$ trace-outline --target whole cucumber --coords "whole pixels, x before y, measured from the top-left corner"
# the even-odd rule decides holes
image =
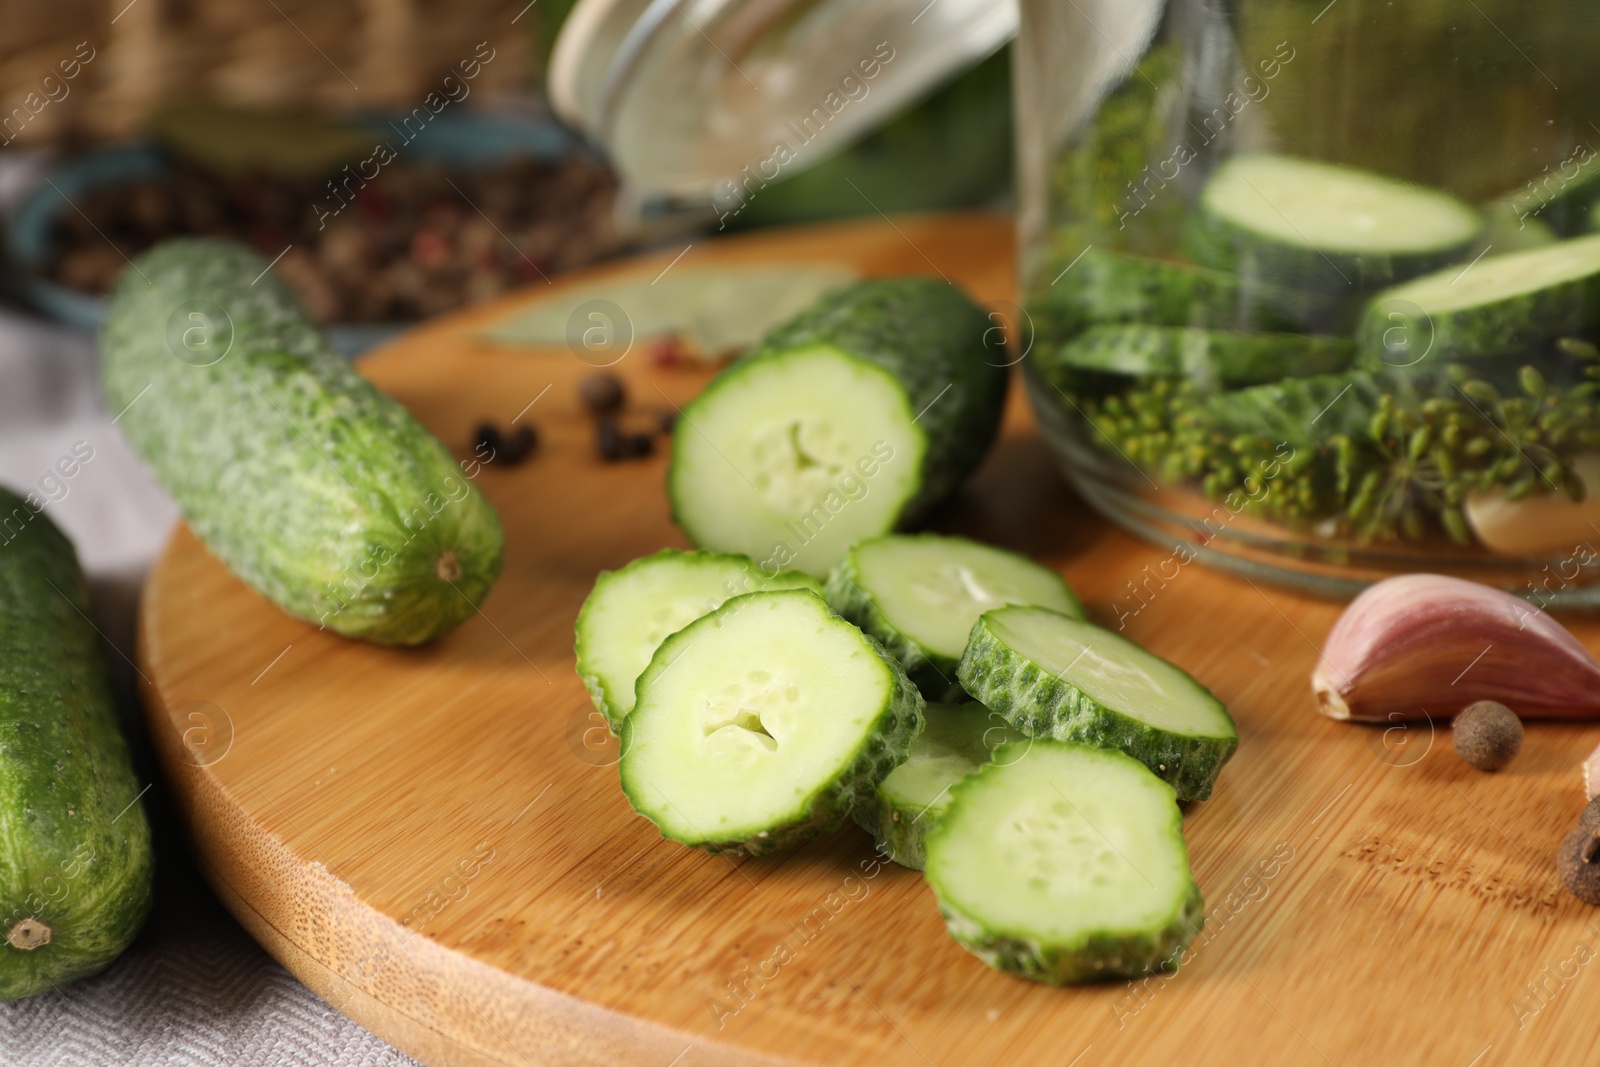
[[[346,635],[388,644],[415,645],[446,632],[474,613],[501,570],[504,543],[498,515],[446,449],[397,402],[378,391],[335,352],[267,262],[243,247],[210,238],[165,241],[135,261],[116,287],[100,341],[104,390],[125,434],[176,501],[193,530],[238,577],[289,613]]]
[[[153,862],[149,825],[138,799],[140,790],[120,727],[74,547],[43,511],[43,502],[0,489],[0,1001],[29,996],[105,969],[132,940],[150,909]]]

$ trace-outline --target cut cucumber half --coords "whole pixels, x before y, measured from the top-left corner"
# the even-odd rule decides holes
[[[1200,197],[1200,233],[1194,251],[1210,260],[1209,265],[1288,287],[1374,287],[1407,279],[1455,260],[1472,247],[1484,229],[1484,220],[1471,206],[1446,194],[1352,168],[1278,155],[1238,155],[1219,166]]]
[[[1502,255],[1486,256],[1470,266],[1448,268],[1382,292],[1373,299],[1364,316],[1360,333],[1361,361],[1368,369],[1425,367],[1452,360],[1516,355],[1535,345],[1562,336],[1579,335],[1600,323],[1600,235]]]
[[[597,708],[615,733],[635,702],[635,682],[665,638],[733,597],[750,592],[799,587],[821,593],[817,580],[790,570],[764,574],[747,556],[669,549],[635,560],[615,572],[602,572],[576,618],[576,668]]]
[[[965,700],[955,671],[973,625],[984,612],[1008,604],[1036,604],[1080,618],[1085,614],[1077,597],[1059,574],[1020,555],[959,537],[924,534],[882,536],[855,544],[829,575],[825,593],[832,608],[882,643],[901,664],[928,700]]]
[[[695,545],[749,555],[766,569],[791,567],[822,578],[853,542],[909,522],[950,492],[976,465],[995,436],[1008,380],[1004,350],[992,346],[1000,334],[991,319],[955,287],[927,277],[865,281],[830,294],[789,323],[774,330],[755,351],[724,370],[684,411],[676,426],[667,486],[675,520]]]
[[[856,822],[874,836],[880,851],[897,864],[920,871],[925,865],[924,839],[948,805],[951,787],[989,760],[992,750],[1007,742],[1028,740],[999,716],[976,702],[962,704],[929,703],[925,709],[925,729],[912,741],[907,758],[877,786],[872,802],[857,807],[852,814]]]
[[[1190,869],[1174,790],[1124,754],[1075,743],[1039,740],[1001,746],[991,761],[953,787],[949,805],[926,840],[926,874],[954,939],[997,969],[1050,984],[1081,983],[1112,976],[1137,976],[1175,967],[1183,949],[1204,923],[1204,905]]]
[[[975,625],[957,671],[966,691],[1027,735],[1077,741],[1125,752],[1147,766],[1186,800],[1207,798],[1223,765],[1238,746],[1237,730],[1221,702],[1187,673],[1115,633],[1045,608],[1012,606],[989,611]]]
[[[623,790],[636,811],[652,821],[666,838],[712,851],[758,855],[782,849],[841,823],[856,804],[870,803],[874,789],[903,759],[923,723],[923,700],[897,663],[866,635],[829,610],[822,598],[806,590],[753,593],[735,597],[665,640],[638,681],[636,707],[623,721],[620,769]]]
[[[1095,326],[1039,361],[1064,388],[1109,379],[1121,385],[1129,378],[1183,376],[1205,389],[1251,386],[1288,378],[1334,373],[1347,369],[1354,357],[1354,343],[1343,337],[1319,337],[1285,333],[1254,333],[1139,325]]]

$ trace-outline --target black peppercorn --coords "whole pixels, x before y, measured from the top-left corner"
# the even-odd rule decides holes
[[[485,452],[497,455],[503,450],[505,443],[497,427],[491,422],[486,421],[479,424],[475,431],[474,438],[474,452],[482,458]]]
[[[596,449],[601,459],[607,462],[613,462],[624,458],[626,447],[626,441],[615,419],[603,416],[596,425]]]
[[[535,427],[530,424],[523,424],[509,437],[503,437],[500,452],[501,459],[508,465],[515,465],[521,463],[537,449],[538,437]]]
[[[622,382],[615,374],[604,372],[596,372],[586,376],[579,382],[579,397],[584,406],[592,413],[599,415],[611,414],[621,409],[625,403],[626,392]]]

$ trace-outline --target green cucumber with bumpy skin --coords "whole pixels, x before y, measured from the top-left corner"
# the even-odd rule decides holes
[[[637,682],[637,703],[622,723],[620,772],[623,790],[636,811],[654,823],[666,838],[714,852],[759,855],[784,849],[841,824],[856,806],[871,802],[874,788],[904,759],[923,722],[923,700],[897,663],[873,640],[829,610],[822,597],[803,589],[736,596],[665,640]]]
[[[1083,606],[1061,575],[1022,556],[963,538],[926,533],[871,538],[853,545],[827,578],[826,596],[833,609],[878,640],[901,663],[927,700],[953,701],[967,699],[955,676],[972,625],[985,611],[1007,604],[1036,604],[1082,618]]]
[[[44,993],[106,968],[132,940],[150,909],[153,859],[149,826],[139,799],[141,792],[119,724],[84,581],[72,544],[42,511],[44,502],[0,490],[0,767],[0,1001]]]
[[[853,819],[875,837],[879,851],[901,866],[921,870],[926,863],[925,838],[948,805],[951,787],[988,761],[994,749],[1009,742],[1027,740],[995,713],[973,701],[963,704],[929,703],[925,709],[925,728],[912,742],[907,758],[877,786],[872,802],[854,808]]]
[[[1181,800],[1205,799],[1238,743],[1236,728],[1221,702],[1188,674],[1113,632],[1043,608],[1012,606],[989,611],[974,626],[957,673],[965,690],[1027,735],[1082,742],[1127,753],[1173,786]]]
[[[1064,387],[1072,387],[1086,377],[1090,380],[1175,376],[1187,377],[1204,389],[1244,387],[1296,377],[1336,373],[1348,368],[1354,356],[1354,344],[1346,338],[1135,325],[1093,327],[1052,353],[1042,353],[1039,362],[1048,376]]]
[[[1361,365],[1368,369],[1426,369],[1451,361],[1500,357],[1519,358],[1531,347],[1563,336],[1582,336],[1600,325],[1600,235],[1502,255],[1489,255],[1468,266],[1443,270],[1376,294],[1365,313],[1359,336]]]
[[[822,579],[851,543],[913,521],[949,494],[981,460],[996,434],[1009,377],[999,329],[961,290],[933,278],[905,277],[862,281],[828,294],[791,321],[774,329],[753,352],[724,369],[684,410],[676,425],[667,485],[674,519],[696,546],[747,554],[767,569],[792,567]]]
[[[615,733],[634,704],[636,681],[663,640],[692,621],[716,609],[730,597],[756,591],[800,587],[821,594],[817,580],[790,570],[765,574],[747,557],[733,554],[667,549],[633,561],[616,571],[602,572],[576,618],[576,668],[597,708]]]
[[[1070,742],[1038,740],[1000,746],[990,762],[956,784],[944,813],[927,837],[925,877],[936,894],[949,931],[958,942],[996,969],[1048,984],[1083,983],[1114,976],[1136,976],[1172,969],[1205,920],[1203,900],[1191,872],[1174,790],[1125,754]]]
[[[503,541],[498,515],[446,449],[398,403],[378,391],[333,349],[268,263],[241,246],[208,238],[167,241],[137,259],[115,288],[100,341],[105,395],[126,437],[177,502],[193,531],[236,576],[289,613],[346,635],[388,644],[418,645],[472,617],[501,570]]]
[[[1201,194],[1192,249],[1212,267],[1290,287],[1318,290],[1368,289],[1409,279],[1459,259],[1480,239],[1485,221],[1472,207],[1446,194],[1357,169],[1287,156],[1247,154],[1236,156],[1219,166]]]

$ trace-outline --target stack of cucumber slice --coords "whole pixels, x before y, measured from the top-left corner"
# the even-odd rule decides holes
[[[1189,870],[1177,800],[1205,798],[1238,740],[1223,706],[1184,672],[1088,621],[1076,594],[1056,572],[1016,554],[960,537],[888,531],[950,490],[986,450],[1004,391],[1004,368],[980,366],[987,351],[971,332],[987,320],[953,288],[919,280],[888,280],[832,293],[711,384],[680,421],[669,481],[679,525],[708,551],[665,550],[599,576],[576,622],[576,667],[599,711],[621,738],[620,781],[628,801],[669,839],[713,852],[757,856],[792,847],[853,817],[895,863],[926,871],[954,937],[994,967],[1055,984],[1168,968],[1201,922],[1199,894]],[[798,551],[780,551],[795,531],[781,508],[820,493],[825,505]],[[874,465],[854,465],[850,453],[893,441]],[[859,487],[827,507],[828,485]]]
[[[852,546],[819,595],[815,581],[788,571],[770,576],[744,556],[666,550],[600,576],[576,623],[578,666],[595,702],[622,737],[621,784],[630,803],[669,839],[711,851],[754,856],[792,847],[851,818],[872,834],[887,858],[926,873],[955,938],[996,968],[1057,985],[1168,968],[1201,923],[1201,899],[1188,867],[1178,799],[1206,798],[1238,738],[1221,703],[1185,673],[1118,636],[1084,621],[1078,599],[1057,574],[1017,555],[957,537],[926,534],[876,537]],[[965,703],[925,703],[907,669],[940,692]]]
[[[1040,334],[1029,356],[1030,381],[1046,404],[1063,394],[1088,423],[1082,436],[1113,460],[1133,462],[1149,477],[1180,484],[1301,531],[1366,542],[1446,536],[1463,545],[1474,541],[1468,497],[1487,492],[1584,494],[1571,463],[1600,446],[1594,400],[1600,368],[1600,235],[1583,236],[1591,205],[1600,201],[1600,170],[1581,175],[1555,199],[1511,196],[1477,209],[1445,193],[1349,167],[1269,154],[1240,154],[1219,165],[1204,186],[1189,219],[1158,246],[1186,260],[1150,258],[1151,235],[1108,235],[1085,248],[1081,230],[1065,226],[1061,267],[1047,269],[1028,305]]]

